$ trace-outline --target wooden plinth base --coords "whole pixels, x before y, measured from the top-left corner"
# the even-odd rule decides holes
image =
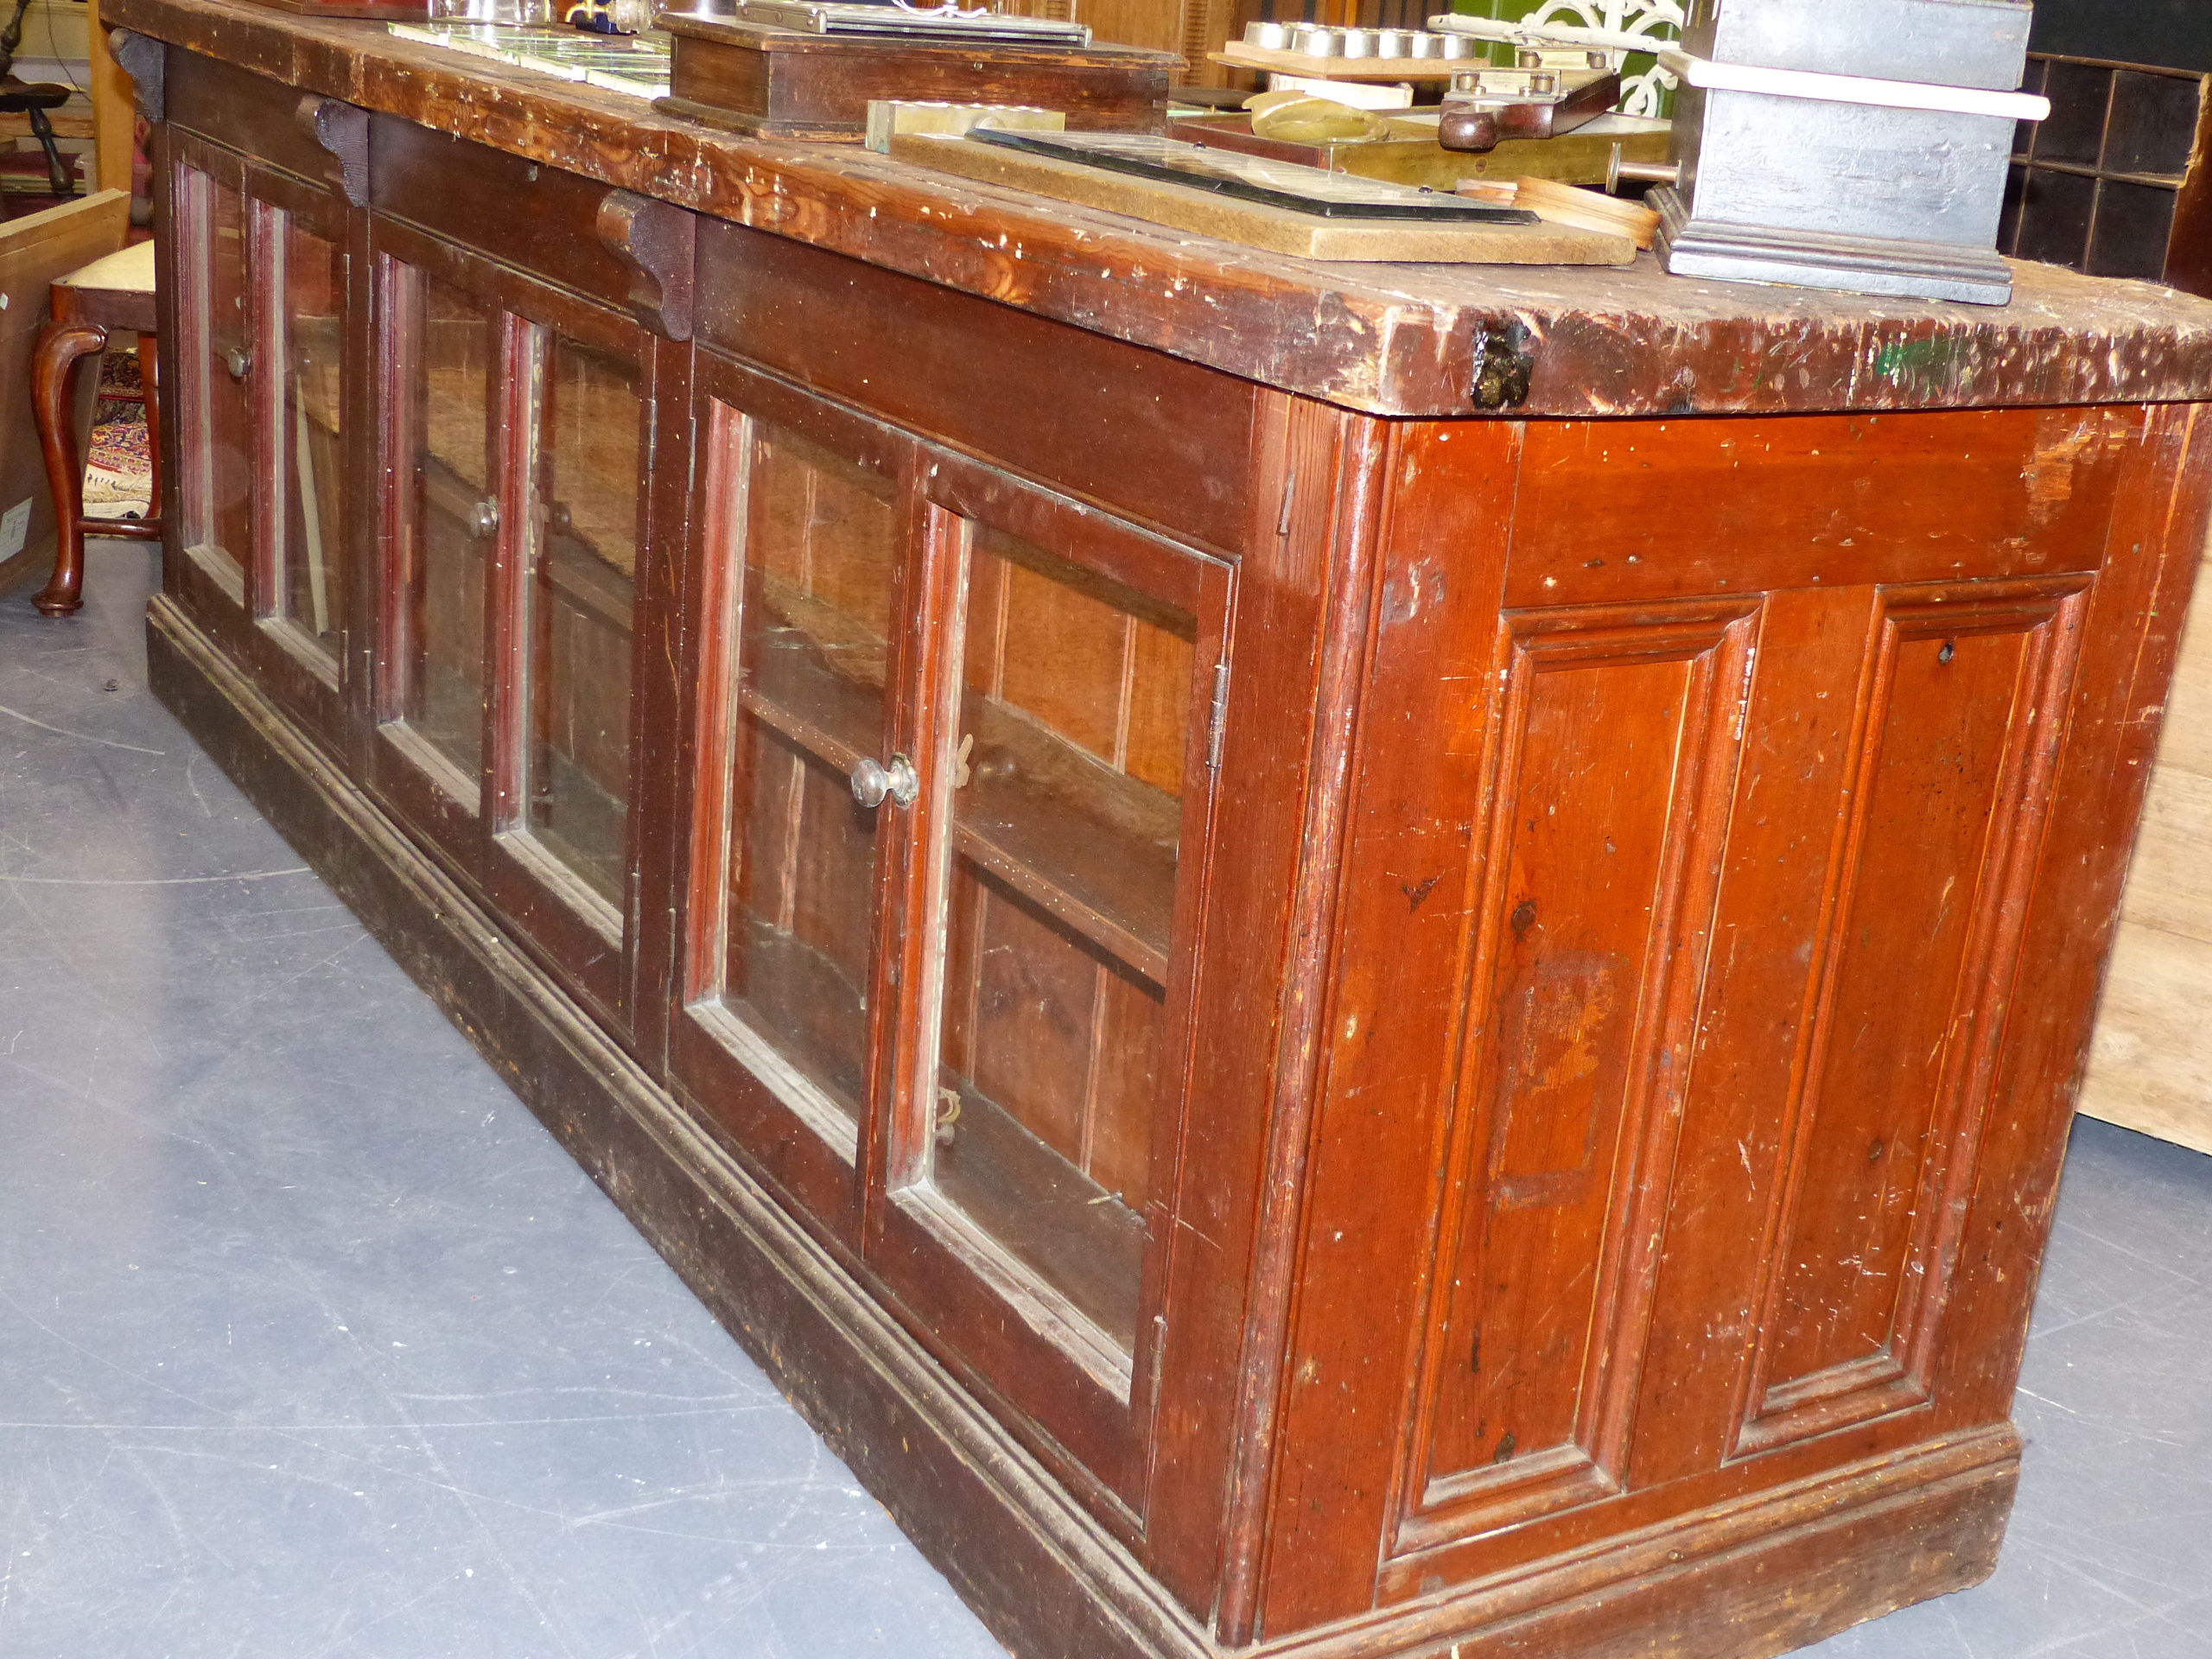
[[[753,1175],[692,1126],[639,1064],[609,1040],[457,885],[220,654],[166,595],[149,613],[149,673],[156,695],[472,1041],[828,1440],[1000,1638],[1024,1659],[1218,1659],[1224,1651],[866,1295],[841,1262],[774,1205]],[[1891,1610],[1977,1582],[1992,1568],[2018,1477],[2018,1435],[2002,1422],[1669,1522],[1639,1535],[1243,1650],[1256,1659],[1768,1659]]]

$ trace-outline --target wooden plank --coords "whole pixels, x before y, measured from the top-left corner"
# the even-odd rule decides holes
[[[122,247],[127,227],[128,198],[119,192],[102,192],[0,225],[0,386],[9,389],[0,408],[0,518],[20,505],[29,509],[24,540],[13,554],[0,540],[0,594],[25,577],[50,567],[54,551],[54,515],[28,391],[33,349],[49,314],[49,291],[54,280]],[[89,429],[95,370],[88,364],[79,371],[74,426],[80,456]]]
[[[1463,180],[1510,181],[1528,175],[1586,186],[1603,184],[1611,151],[1618,146],[1624,161],[1666,162],[1670,135],[1664,123],[1641,123],[1636,130],[1618,133],[1601,123],[1549,139],[1503,139],[1492,150],[1478,154],[1441,149],[1435,113],[1383,112],[1388,137],[1309,144],[1253,137],[1249,113],[1238,112],[1171,119],[1166,136],[1355,175],[1420,187],[1450,189]]]
[[[2212,944],[2212,862],[2204,856],[2209,838],[2212,840],[2212,777],[2162,764],[2154,772],[2121,909],[2126,921],[2202,943]],[[2194,1042],[2212,1061],[2212,1042],[2200,1033]],[[2212,1002],[2212,975],[2208,975],[2199,990],[2207,1002]],[[2207,1094],[2208,1128],[2212,1128],[2212,1094]]]
[[[100,12],[99,0],[87,0],[87,18],[91,116],[90,131],[96,143],[95,177],[99,189],[130,191],[136,114],[130,81],[114,60]],[[28,117],[10,118],[22,122],[28,132]],[[64,130],[57,122],[57,135]]]
[[[2122,900],[2122,919],[2077,1109],[2088,1116],[2212,1153],[2212,1034],[2207,1032],[2202,1011],[2212,999],[2212,865],[2204,855],[2212,835],[2212,587],[2200,567],[2140,829]]]
[[[889,151],[894,158],[980,181],[1001,185],[1272,252],[1318,260],[1525,264],[1624,265],[1634,261],[1634,245],[1626,238],[1550,225],[1449,225],[1393,221],[1338,221],[977,143],[961,136],[894,135]]]
[[[2212,1045],[2205,1041],[2206,989],[2212,985],[2212,944],[2129,921],[2121,923],[2118,935],[2079,1105],[2082,1114],[2212,1154]]]
[[[83,113],[84,106],[73,99],[71,103],[48,113],[48,123],[56,138],[66,140],[98,139],[97,124],[99,112]],[[28,114],[0,114],[0,138],[28,138],[33,136]],[[111,186],[102,180],[99,188],[128,188],[128,173],[121,184]],[[41,191],[47,188],[42,170],[36,182]],[[131,116],[126,92],[124,118],[127,122]],[[129,130],[125,127],[126,162]]]
[[[2160,737],[2158,766],[2162,769],[2176,769],[2212,778],[2212,583],[2201,566],[2196,588],[2192,597],[2180,657],[2166,706],[2164,727]]]

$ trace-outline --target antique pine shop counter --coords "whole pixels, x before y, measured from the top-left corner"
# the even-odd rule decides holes
[[[105,0],[157,136],[171,542],[149,630],[159,693],[474,1039],[1017,1652],[1034,1658],[1769,1656],[1987,1573],[2012,1498],[2020,1442],[2007,1417],[2076,1080],[2212,485],[2212,305],[2029,265],[2007,309],[1880,302],[1616,272],[1316,267],[944,180],[854,149],[751,143],[531,73],[226,0]]]

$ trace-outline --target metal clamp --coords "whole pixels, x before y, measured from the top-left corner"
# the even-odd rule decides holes
[[[872,809],[878,806],[887,798],[901,808],[912,805],[918,792],[918,778],[909,759],[902,754],[893,754],[887,766],[870,758],[862,758],[855,764],[850,772],[850,784],[854,798],[862,808]]]
[[[242,346],[233,346],[224,352],[224,361],[232,380],[242,381],[251,369],[251,354]]]

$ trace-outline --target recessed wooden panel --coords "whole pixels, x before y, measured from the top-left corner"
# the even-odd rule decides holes
[[[2023,809],[2055,747],[2037,736],[2059,732],[2071,667],[2073,601],[2048,588],[2008,599],[1952,591],[1887,596],[1861,729],[1847,855],[1835,871],[1802,1099],[1796,1103],[1766,1285],[1744,1451],[1924,1400],[1927,1334],[1940,1306],[1955,1215],[1986,1098],[1986,1072],[2009,989],[2011,956],[2044,818]]]
[[[1471,982],[1473,1007],[1453,1158],[1459,1196],[1446,1212],[1427,1358],[1413,1516],[1400,1532],[1404,1548],[1616,1491],[1627,1399],[1634,1381],[1648,1288],[1631,1267],[1654,1247],[1666,1180],[1653,1150],[1671,1135],[1666,1107],[1689,1054],[1694,991],[1740,718],[1753,615],[1747,607],[1681,616],[1541,613],[1514,620],[1507,730]]]

